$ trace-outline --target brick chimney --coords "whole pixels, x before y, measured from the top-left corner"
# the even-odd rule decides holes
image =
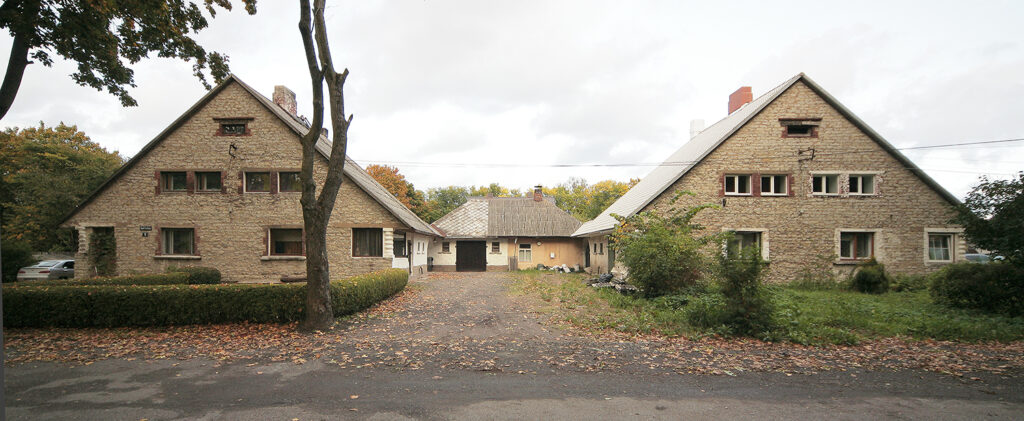
[[[729,96],[728,114],[731,114],[746,104],[751,102],[753,100],[752,89],[748,86],[740,88]]]
[[[537,202],[539,202],[543,201],[544,195],[543,197],[542,186],[537,184],[534,188],[533,200]]]
[[[295,93],[285,86],[281,85],[277,85],[274,89],[273,98],[273,102],[282,108],[293,116],[297,116],[297,105]]]

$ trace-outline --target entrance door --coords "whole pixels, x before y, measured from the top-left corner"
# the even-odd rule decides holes
[[[456,241],[456,271],[486,271],[486,242],[482,241]]]

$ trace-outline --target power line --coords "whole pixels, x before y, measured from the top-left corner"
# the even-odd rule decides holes
[[[687,166],[696,163],[696,161],[669,161],[649,163],[596,163],[562,164],[508,163],[448,163],[413,161],[388,161],[366,160],[363,163],[383,165],[399,165],[409,167],[444,168],[584,168],[644,167],[675,166]],[[895,150],[901,151],[946,148],[972,147],[982,145],[988,145],[1000,143],[1021,142],[1024,138],[996,140],[958,143],[950,144],[895,148]],[[830,152],[815,152],[814,156],[826,156],[852,154],[887,152],[881,149],[871,149]],[[785,155],[760,156],[756,159],[775,158],[792,158],[796,155]],[[982,173],[974,172],[978,174],[988,174]]]

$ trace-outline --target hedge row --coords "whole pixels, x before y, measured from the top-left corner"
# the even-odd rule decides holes
[[[189,275],[185,273],[176,273],[153,274],[135,275],[129,275],[113,277],[104,277],[58,280],[51,280],[36,282],[16,284],[18,288],[50,287],[71,286],[113,286],[118,285],[122,286],[141,285],[162,285],[189,284]]]
[[[5,288],[3,292],[3,309],[4,325],[8,327],[88,327],[155,326],[240,322],[290,322],[302,319],[306,292],[305,284],[273,285],[238,284],[222,285],[150,285],[128,286],[121,285],[45,286]],[[381,301],[402,290],[408,281],[408,273],[400,269],[393,269],[331,282],[332,307],[336,316],[354,313]]]
[[[950,265],[929,276],[931,280],[930,293],[934,300],[938,303],[953,307],[977,309],[983,311],[1011,316],[1024,316],[1024,268],[1010,263],[993,262],[988,264],[962,263]]]

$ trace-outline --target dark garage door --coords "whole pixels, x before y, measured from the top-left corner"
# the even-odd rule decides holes
[[[456,244],[456,271],[486,271],[486,242],[482,241],[458,241]]]

